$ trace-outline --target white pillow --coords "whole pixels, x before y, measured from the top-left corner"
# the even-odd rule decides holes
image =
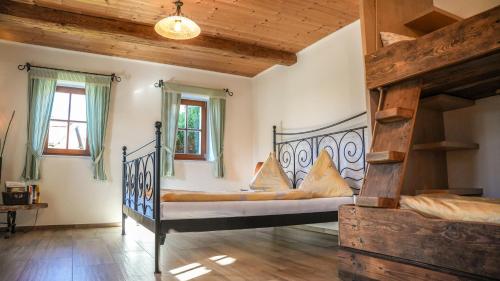
[[[290,181],[286,174],[277,160],[274,153],[270,153],[268,158],[254,177],[250,185],[250,188],[256,190],[276,191],[281,190],[289,190],[292,186]]]
[[[406,41],[415,40],[415,39],[416,38],[407,36],[389,32],[380,32],[382,43],[383,46],[388,46],[395,43],[402,41]]]
[[[337,197],[352,196],[353,193],[349,185],[342,177],[335,166],[328,152],[324,149],[323,149],[309,172],[298,189],[305,191],[312,192],[314,198],[329,197]]]

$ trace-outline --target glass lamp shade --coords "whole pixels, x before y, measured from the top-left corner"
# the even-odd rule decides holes
[[[173,15],[175,16],[170,16],[159,21],[154,27],[156,32],[162,36],[168,38],[178,40],[184,40],[193,38],[199,35],[201,31],[200,27],[193,21],[185,17],[177,15]]]

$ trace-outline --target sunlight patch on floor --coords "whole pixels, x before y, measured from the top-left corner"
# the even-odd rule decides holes
[[[217,255],[219,256],[214,256],[209,258],[209,260],[214,261],[220,260],[221,259],[227,257],[227,255]]]
[[[199,263],[193,263],[175,268],[169,271],[173,275],[180,281],[187,281],[205,274],[209,273],[213,270],[205,266],[203,266]],[[222,266],[233,264],[237,259],[230,257],[226,255],[219,255],[208,258],[208,260],[212,261]]]
[[[235,262],[237,260],[234,258],[230,257],[226,257],[216,261],[216,263],[222,266],[230,265],[231,264]]]
[[[192,269],[198,267],[202,265],[198,263],[192,263],[181,267],[176,268],[169,271],[171,274],[176,275],[181,273]]]
[[[180,274],[175,275],[176,278],[181,281],[185,281],[193,279],[200,276],[211,272],[212,270],[209,269],[205,267],[198,267],[191,270],[184,272]]]

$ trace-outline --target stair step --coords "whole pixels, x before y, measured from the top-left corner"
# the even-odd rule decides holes
[[[395,198],[377,197],[361,196],[357,196],[355,199],[355,204],[358,206],[370,207],[389,208],[393,208],[397,207],[398,203]]]
[[[391,108],[383,110],[376,112],[375,117],[376,120],[381,123],[385,123],[394,122],[411,119],[412,118],[414,113],[413,110],[397,107],[393,108]]]
[[[479,144],[475,143],[471,143],[452,141],[441,141],[439,142],[417,144],[413,145],[412,149],[415,150],[421,150],[426,151],[424,150],[433,151],[445,151],[464,150],[468,150],[479,149]]]
[[[484,193],[482,188],[445,188],[443,189],[419,189],[415,192],[418,194],[423,194],[442,193],[451,194],[469,196],[480,196]]]
[[[366,155],[366,161],[371,164],[379,164],[396,163],[401,162],[404,160],[405,154],[404,152],[392,151],[383,151],[379,152],[371,152]]]
[[[475,101],[459,97],[457,97],[445,94],[441,94],[439,95],[433,96],[420,100],[420,105],[423,107],[435,110],[442,111],[446,111],[473,106],[475,103]]]

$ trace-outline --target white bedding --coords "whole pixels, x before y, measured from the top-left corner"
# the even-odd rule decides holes
[[[279,200],[257,201],[227,201],[205,202],[165,202],[161,203],[161,220],[167,220],[184,219],[207,218],[233,217],[252,216],[275,215],[283,214],[306,213],[337,211],[340,205],[353,203],[353,197],[335,197],[331,198],[320,198],[297,200]]]

